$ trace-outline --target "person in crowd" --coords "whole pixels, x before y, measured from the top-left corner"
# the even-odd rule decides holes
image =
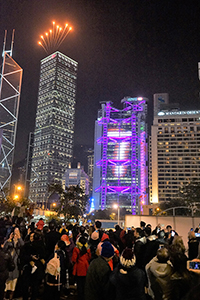
[[[1,238],[0,241],[0,300],[2,300],[4,299],[4,295],[5,285],[6,281],[9,276],[9,272],[11,272],[15,269],[15,265],[13,260],[11,256],[8,252],[6,254],[3,250],[4,238]]]
[[[135,265],[136,263],[136,258],[132,250],[132,249],[127,248],[125,249],[124,249],[120,257],[120,262],[119,264],[110,275],[110,280],[113,285],[115,288],[115,300],[144,300],[146,299],[145,292],[145,275],[144,271],[140,269]]]
[[[89,235],[85,227],[84,226],[80,226],[79,233],[77,236],[76,242],[77,241],[78,241],[80,237],[84,236],[83,237],[88,241],[89,239]]]
[[[87,243],[86,237],[82,236],[77,240],[76,246],[73,250],[72,261],[74,265],[73,268],[73,275],[76,276],[77,287],[78,297],[79,300],[84,300],[84,289],[86,276],[89,265],[89,264],[91,257],[91,252]]]
[[[170,300],[171,294],[171,283],[170,279],[172,274],[173,274],[173,268],[171,263],[169,260],[169,253],[167,247],[166,249],[163,245],[157,250],[157,254],[145,267],[148,279],[149,285],[149,287],[148,292],[151,297],[156,300],[162,300],[160,299]]]
[[[189,260],[194,260],[192,259],[197,258],[198,254],[199,242],[195,235],[195,233],[192,229],[188,234],[188,256]]]
[[[56,223],[52,221],[49,224],[49,231],[46,235],[46,259],[47,259],[54,254],[54,251],[56,243],[59,241],[61,236],[59,232],[56,231]]]
[[[180,253],[184,255],[186,251],[182,237],[178,236],[175,236],[173,240],[172,244],[169,245],[169,248],[172,253]]]
[[[111,243],[111,244],[113,247],[114,251],[114,255],[112,259],[108,262],[112,271],[113,271],[114,268],[118,262],[119,258],[119,250]],[[102,244],[107,241],[109,241],[110,242],[109,236],[105,233],[103,233],[100,243],[97,246],[96,254],[97,256],[101,255],[102,249]]]
[[[114,250],[113,247],[109,241],[107,241],[102,244],[102,248],[101,255],[99,256],[90,263],[86,277],[85,290],[85,299],[88,300],[113,300],[115,295],[113,292],[113,287],[109,279],[111,272],[111,271],[110,267],[108,263],[112,258],[114,254]]]
[[[20,251],[23,245],[24,245],[24,241],[22,240],[20,232],[18,227],[15,227],[14,232],[11,233],[9,239],[5,242],[4,246],[4,250],[7,254],[7,251],[11,256],[13,260],[15,267],[13,271],[9,272],[9,276],[6,282],[6,286],[5,290],[6,294],[6,299],[13,299],[13,297],[17,282],[19,275],[19,265]]]
[[[171,248],[170,251],[170,259],[172,263],[174,270],[174,272],[171,277],[171,296],[170,300],[181,300],[190,290],[193,287],[194,283],[193,278],[187,268],[187,256],[180,251],[176,252],[176,248]]]
[[[101,240],[102,234],[103,236],[103,231],[101,229],[101,223],[100,221],[96,221],[94,227],[95,231],[92,233],[90,238],[89,241],[90,248],[91,252],[91,260],[95,259],[96,257],[97,259],[96,250],[98,245]]]
[[[134,251],[136,258],[136,263],[137,267],[144,269],[144,260],[143,260],[145,252],[146,237],[145,236],[144,231],[141,230],[141,228],[137,227],[134,232],[134,234],[135,238],[136,238],[134,247]]]
[[[146,224],[143,220],[142,222],[141,220],[140,225],[141,230],[144,230],[146,225]]]
[[[45,286],[44,299],[47,300],[59,300],[61,291],[64,286],[66,282],[66,270],[67,266],[66,265],[65,249],[65,245],[64,241],[59,240],[55,246],[54,253],[49,259],[47,262],[46,267],[46,282]]]
[[[36,224],[37,229],[42,230],[43,230],[44,224],[43,218],[40,218],[38,222]]]
[[[45,248],[43,242],[39,233],[31,233],[30,236],[30,241],[26,242],[22,248],[20,257],[21,265],[23,272],[22,276],[23,290],[23,300],[28,300],[29,296],[29,288],[31,288],[31,300],[35,300],[37,298],[38,294],[39,286],[41,282],[44,277],[45,253]]]

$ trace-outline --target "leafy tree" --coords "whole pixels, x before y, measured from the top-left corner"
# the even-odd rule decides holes
[[[73,217],[77,220],[78,220],[79,216],[81,215],[81,216],[86,212],[88,203],[88,196],[84,193],[83,189],[78,186],[72,186],[68,187],[64,190],[61,184],[53,184],[49,185],[49,193],[50,191],[52,195],[53,194],[55,193],[59,195],[59,202],[56,208],[56,210],[59,215],[63,214],[66,221]]]
[[[198,205],[200,205],[200,183],[194,180],[192,182],[186,183],[180,187],[180,189],[175,198],[171,198],[164,202],[160,202],[159,206],[161,210],[161,211],[165,211],[167,209],[180,206],[184,206],[186,208],[177,208],[176,211],[176,215],[191,215],[191,211],[193,210],[193,212],[197,214],[198,216],[200,212],[198,210]],[[166,212],[168,215],[172,215],[174,210],[170,210]]]

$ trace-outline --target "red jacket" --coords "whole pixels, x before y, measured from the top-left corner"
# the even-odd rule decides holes
[[[84,255],[80,256],[80,251],[76,246],[73,250],[72,258],[72,262],[74,263],[73,271],[73,275],[82,276],[86,276],[89,265],[89,262],[91,258],[91,252],[89,248],[86,253]]]

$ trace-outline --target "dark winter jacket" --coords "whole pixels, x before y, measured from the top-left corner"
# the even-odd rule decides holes
[[[88,300],[113,300],[113,291],[109,278],[111,271],[110,267],[106,260],[101,256],[99,256],[99,257],[93,260],[90,264],[87,272],[85,288],[85,299]]]
[[[0,284],[5,283],[9,275],[9,271],[13,271],[15,267],[14,263],[10,254],[9,253],[5,253],[1,247],[0,248]]]
[[[116,293],[116,297],[115,300],[144,300],[146,299],[144,287],[145,287],[145,275],[144,271],[134,266],[126,271],[125,271],[118,265],[111,274],[110,279],[111,283],[115,286]]]

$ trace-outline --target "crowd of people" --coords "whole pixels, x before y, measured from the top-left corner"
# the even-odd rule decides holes
[[[163,228],[158,224],[155,229],[149,224],[141,221],[140,227],[124,229],[117,225],[112,229],[106,231],[101,228],[101,221],[96,221],[94,225],[88,225],[82,226],[63,223],[59,225],[53,219],[46,225],[42,217],[37,223],[33,222],[27,226],[23,218],[5,216],[0,222],[0,300],[21,298],[25,300],[30,300],[42,299],[46,300],[65,299],[73,292],[75,286],[78,300],[102,300],[106,299],[115,300],[143,300],[147,299],[164,300],[193,300],[200,299],[200,269],[198,228],[189,230],[187,252],[182,239],[174,229],[169,225]]]

